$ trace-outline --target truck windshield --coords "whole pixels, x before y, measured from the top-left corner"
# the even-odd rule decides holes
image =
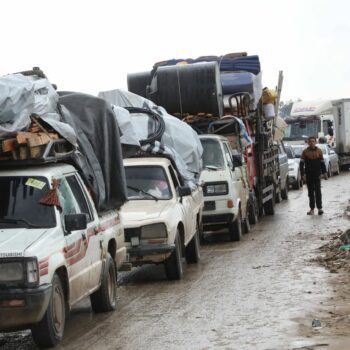
[[[203,148],[203,167],[212,167],[223,168],[225,167],[225,163],[221,146],[219,142],[215,140],[211,139],[201,139],[201,141]]]
[[[170,188],[164,168],[160,166],[126,166],[125,169],[127,183],[128,195],[129,200],[142,200],[146,199],[149,200],[167,200],[171,198],[171,192]]]
[[[320,129],[321,125],[320,120],[303,120],[301,121],[290,121],[285,131],[284,132],[284,140],[304,140],[311,136],[317,137],[319,132],[321,131]]]
[[[54,207],[45,205],[38,203],[45,193],[46,194],[49,188],[47,179],[43,177],[26,177],[17,176],[13,177],[0,177],[0,228],[47,228],[56,226]]]

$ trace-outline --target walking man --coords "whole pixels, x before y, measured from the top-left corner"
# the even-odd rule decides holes
[[[315,200],[318,211],[318,216],[323,214],[322,204],[321,183],[320,177],[322,173],[323,178],[327,180],[327,174],[324,160],[322,150],[316,147],[316,137],[308,137],[308,143],[309,147],[304,150],[301,156],[300,163],[300,169],[303,180],[307,184],[310,210],[306,213],[313,216],[315,207]]]

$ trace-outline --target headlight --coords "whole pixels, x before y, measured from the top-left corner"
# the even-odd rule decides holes
[[[219,183],[208,183],[204,188],[204,195],[210,196],[213,195],[224,195],[228,193],[228,186],[227,182],[223,182]]]
[[[6,261],[0,262],[0,285],[3,285],[7,287],[32,287],[38,285],[39,280],[39,276],[38,263],[36,258],[26,258],[22,259],[18,259],[10,261]]]
[[[163,223],[159,223],[157,224],[153,224],[141,227],[141,239],[149,239],[162,238],[166,238],[167,236],[167,231],[166,227]]]
[[[36,259],[34,259],[26,262],[27,266],[26,270],[27,272],[27,281],[28,285],[34,285],[38,283],[39,281],[39,274],[38,263]]]
[[[19,262],[0,263],[0,282],[22,282],[24,277],[23,274],[23,266],[22,262],[18,261]]]

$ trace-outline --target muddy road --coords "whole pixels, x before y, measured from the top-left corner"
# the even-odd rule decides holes
[[[70,350],[83,349],[105,350],[120,349],[241,349],[329,349],[348,350],[350,346],[350,277],[346,272],[332,273],[311,260],[320,255],[319,247],[329,240],[332,233],[350,228],[350,221],[344,213],[350,202],[350,173],[343,173],[322,183],[325,215],[310,217],[306,215],[308,201],[306,189],[289,192],[289,200],[277,205],[275,217],[264,217],[240,243],[227,241],[225,235],[211,237],[201,250],[201,262],[197,265],[184,265],[184,278],[178,282],[167,282],[162,266],[151,266],[135,269],[131,272],[120,274],[118,292],[118,310],[114,313],[95,315],[90,312],[90,302],[86,301],[73,311],[68,321],[65,337],[58,349]],[[14,334],[0,334],[0,349],[36,349],[27,331]],[[314,319],[320,321],[321,327],[311,327]]]

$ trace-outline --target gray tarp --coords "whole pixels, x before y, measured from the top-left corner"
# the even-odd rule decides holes
[[[76,136],[72,127],[61,122],[61,118],[57,110],[57,104],[59,97],[57,93],[48,80],[32,76],[25,76],[21,74],[10,74],[0,78],[0,139],[8,137],[19,131],[27,129],[30,125],[30,117],[33,113],[39,116],[70,142],[76,146]]]
[[[157,141],[150,145],[143,146],[143,149],[155,154],[160,153],[164,153],[169,155],[173,158],[184,181],[191,185],[197,181],[202,167],[202,163],[201,159],[203,150],[198,136],[195,132],[189,125],[174,117],[168,114],[165,109],[156,105],[152,102],[138,95],[122,90],[111,90],[113,91],[100,92],[99,96],[115,106],[124,107],[137,107],[151,110],[159,114],[163,119],[165,123],[165,131],[160,141]],[[138,135],[138,140],[147,139],[150,133],[154,131],[147,115],[139,115],[131,114],[131,118],[134,131]],[[119,117],[117,112],[117,118],[119,122]]]

